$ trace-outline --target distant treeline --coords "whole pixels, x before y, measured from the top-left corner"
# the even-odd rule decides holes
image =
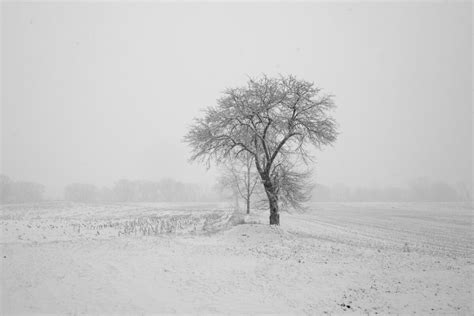
[[[463,201],[472,201],[472,188],[468,185],[464,184],[460,184],[453,186],[443,182],[432,182],[428,180],[416,180],[410,186],[403,188],[395,187],[373,188],[362,187],[352,188],[342,184],[335,185],[331,187],[319,184],[315,186],[312,196],[312,201],[329,202],[327,201],[342,202],[367,202],[371,201],[376,202],[436,202]]]
[[[64,191],[64,199],[69,201],[84,202],[184,202],[209,201],[216,200],[215,194],[210,190],[196,184],[184,183],[170,179],[165,179],[157,182],[140,180],[133,181],[131,180],[123,179],[114,183],[113,187],[103,187],[99,188],[92,184],[74,183],[67,186]]]
[[[116,182],[110,187],[98,187],[92,184],[76,183],[65,186],[63,199],[70,201],[83,202],[200,202],[217,201],[223,198],[218,190],[190,183],[185,183],[170,179],[158,181],[129,180],[123,179]],[[378,188],[352,188],[343,184],[328,186],[317,184],[312,193],[312,201],[319,202],[364,202],[368,201],[381,202],[426,202],[473,201],[471,184],[458,184],[453,186],[443,182],[435,182],[424,179],[418,179],[405,188],[392,187]],[[23,181],[15,181],[4,175],[0,175],[0,203],[15,203],[38,202],[44,199],[45,186],[38,183]]]
[[[14,181],[5,175],[0,175],[0,203],[14,203],[35,202],[42,201],[44,192],[44,186],[40,184],[32,182],[20,181]]]

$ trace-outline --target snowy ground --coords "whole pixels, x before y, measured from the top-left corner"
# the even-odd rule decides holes
[[[6,315],[39,313],[78,314],[198,313],[205,314],[324,314],[356,313],[361,314],[473,314],[473,266],[472,206],[458,204],[342,203],[313,204],[305,214],[281,214],[282,226],[278,228],[267,226],[267,212],[256,212],[246,219],[221,206],[198,204],[131,204],[85,205],[56,202],[36,205],[2,206],[0,220],[1,313]]]

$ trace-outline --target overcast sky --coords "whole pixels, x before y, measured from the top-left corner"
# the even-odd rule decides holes
[[[120,178],[157,180],[168,176],[183,181],[210,184],[214,182],[215,172],[197,164],[188,163],[189,149],[181,140],[193,118],[206,106],[213,105],[224,88],[245,84],[247,76],[291,74],[313,82],[334,96],[338,107],[334,114],[340,126],[340,137],[334,146],[317,153],[316,180],[320,183],[376,186],[380,185],[402,185],[420,176],[451,183],[471,181],[472,169],[472,13],[470,2],[452,4],[434,3],[325,4],[321,3],[225,4],[120,3],[92,2],[77,4],[2,2],[1,62],[2,116],[1,172],[16,180],[36,181],[47,185],[49,192],[59,192],[59,188],[71,182],[86,182],[107,185]]]

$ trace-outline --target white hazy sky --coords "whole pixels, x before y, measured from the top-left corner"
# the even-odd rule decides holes
[[[203,107],[214,104],[224,87],[244,84],[248,75],[270,74],[292,74],[315,83],[336,96],[337,109],[334,114],[340,125],[341,134],[335,146],[317,153],[316,180],[325,184],[344,183],[350,185],[401,185],[420,176],[451,183],[472,181],[472,12],[471,3],[358,3],[350,4],[298,3],[193,4],[105,2],[65,3],[3,2],[1,17],[1,97],[2,120],[1,172],[16,180],[36,181],[56,190],[69,182],[86,182],[107,185],[120,178],[155,180],[170,177],[183,181],[212,184],[216,172],[207,172],[203,166],[188,163],[189,150],[182,140],[188,126]]]

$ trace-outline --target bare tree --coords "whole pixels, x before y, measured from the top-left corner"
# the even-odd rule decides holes
[[[246,202],[246,213],[250,214],[251,199],[257,187],[257,185],[260,180],[259,175],[254,172],[254,158],[250,153],[246,152],[246,153],[236,158],[225,163],[221,169],[221,174],[218,179],[218,183],[221,189],[226,188],[231,190],[233,195],[236,200],[236,207],[239,208],[238,200],[241,198]]]
[[[294,165],[286,163],[288,164],[277,164],[274,170],[275,175],[274,176],[275,181],[279,198],[283,206],[299,210],[304,209],[303,204],[310,200],[314,185],[311,180],[312,173],[311,170],[298,170]]]
[[[208,167],[212,161],[219,163],[231,160],[246,152],[253,156],[255,165],[262,181],[269,204],[271,225],[279,225],[279,202],[280,192],[278,183],[282,180],[281,175],[285,163],[299,161],[306,165],[313,158],[309,151],[311,145],[316,148],[333,143],[337,138],[336,121],[327,113],[335,106],[331,95],[324,94],[312,83],[289,76],[274,78],[264,76],[258,79],[250,79],[246,86],[224,90],[224,96],[217,101],[217,105],[208,107],[203,118],[197,118],[184,139],[193,149],[191,160],[204,161]]]

